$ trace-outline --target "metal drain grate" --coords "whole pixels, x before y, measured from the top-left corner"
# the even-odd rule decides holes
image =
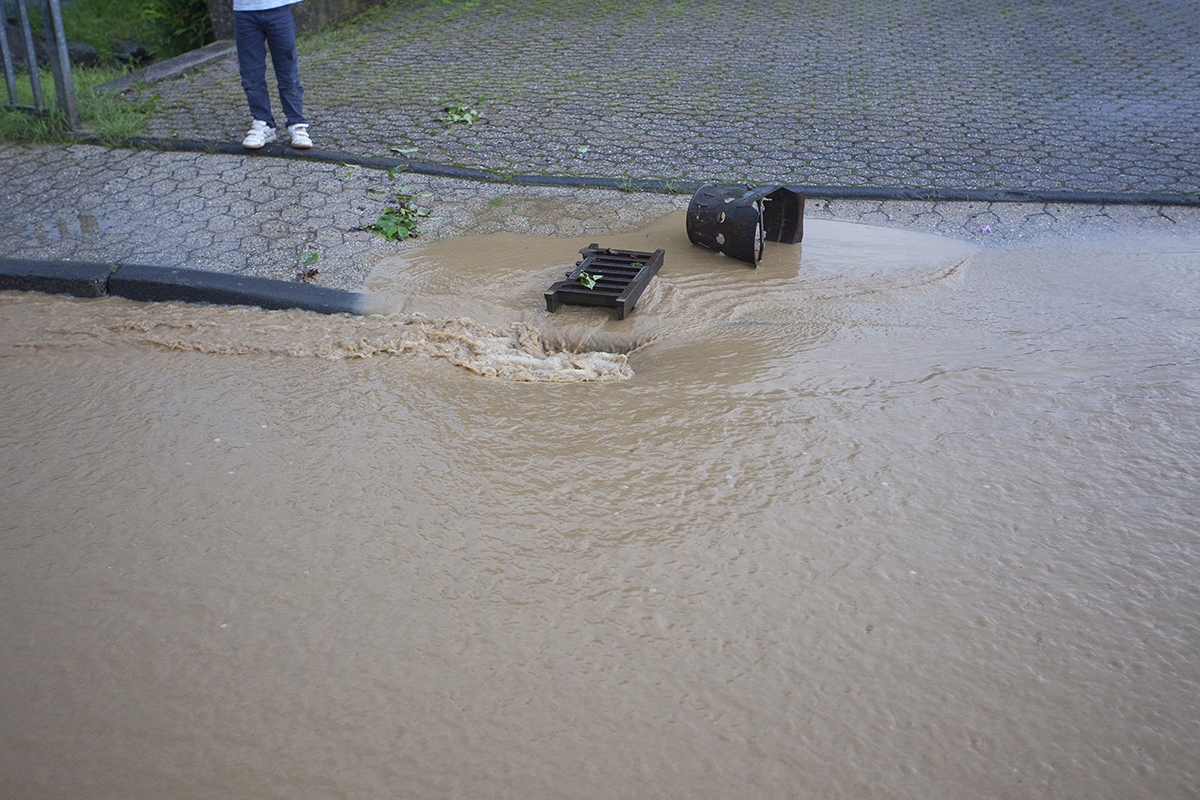
[[[633,310],[650,280],[658,271],[663,263],[665,252],[662,248],[652,253],[600,247],[594,243],[579,251],[583,258],[567,276],[567,280],[556,282],[545,294],[548,311],[553,312],[562,304],[609,307],[617,310],[617,319],[622,319]],[[586,284],[593,278],[595,283],[589,288]]]

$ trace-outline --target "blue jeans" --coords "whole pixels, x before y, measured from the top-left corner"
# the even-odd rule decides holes
[[[266,47],[269,46],[281,103],[288,125],[307,124],[302,111],[303,89],[299,82],[298,63],[295,36],[295,25],[290,6],[258,11],[235,11],[235,36],[241,80],[253,118],[275,126],[266,79]]]

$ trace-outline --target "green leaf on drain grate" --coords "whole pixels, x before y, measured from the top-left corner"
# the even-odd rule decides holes
[[[593,289],[597,281],[603,278],[603,275],[599,274],[590,274],[582,271],[576,280],[586,288]]]

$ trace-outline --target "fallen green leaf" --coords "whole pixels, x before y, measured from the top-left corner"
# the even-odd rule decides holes
[[[597,281],[602,279],[604,275],[598,274],[591,274],[585,271],[580,273],[576,280],[587,289],[593,289]]]

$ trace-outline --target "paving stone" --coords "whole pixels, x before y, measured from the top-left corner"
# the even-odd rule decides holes
[[[1200,189],[1199,69],[1191,56],[1200,26],[1193,4],[1173,1],[1135,7],[1126,0],[1103,6],[1069,0],[984,26],[946,0],[850,0],[818,6],[750,0],[737,6],[699,0],[678,20],[649,3],[636,26],[622,22],[620,11],[598,19],[584,0],[564,0],[530,16],[507,0],[461,15],[463,0],[404,7],[426,21],[415,25],[406,11],[357,29],[353,48],[318,36],[304,41],[302,68],[318,146],[354,155],[394,155],[393,145],[418,147],[417,159],[509,172],[844,185],[1197,193]],[[320,251],[320,284],[357,288],[377,259],[446,236],[507,231],[571,236],[642,225],[647,219],[687,205],[687,196],[474,183],[306,161],[250,155],[112,150],[91,146],[17,148],[0,145],[4,204],[0,211],[0,257],[114,260],[289,278],[303,253]],[[810,199],[806,214],[935,232],[987,244],[1083,231],[1107,235],[1200,230],[1197,208],[827,200]],[[235,65],[216,63],[191,79],[151,87],[161,98],[149,135],[237,141],[247,122]],[[432,214],[417,242],[392,242],[359,230],[382,212],[385,191],[401,187],[424,194]],[[487,99],[482,123],[445,129],[433,98]],[[1097,40],[1138,62],[1095,60]],[[547,217],[508,209],[557,202],[561,213]],[[583,54],[568,44],[583,38],[600,44]],[[713,51],[726,58],[721,71],[712,70]],[[802,11],[805,26],[784,24]]]
[[[398,138],[421,143],[423,158],[510,171],[562,172],[573,166],[611,177],[647,177],[637,151],[656,154],[655,171],[691,177],[699,163],[691,132],[757,158],[726,162],[724,173],[737,180],[803,180],[802,172],[775,176],[791,143],[828,136],[831,148],[852,155],[861,168],[839,179],[876,186],[898,166],[877,156],[881,144],[904,158],[910,179],[934,186],[971,187],[980,175],[996,174],[1053,188],[1127,190],[1126,171],[1142,172],[1146,189],[1187,192],[1200,190],[1196,163],[1200,76],[1193,50],[1200,24],[1192,2],[1166,2],[1135,6],[1127,0],[1101,6],[1082,0],[1065,0],[1052,10],[1030,5],[1006,17],[966,15],[950,0],[850,0],[822,5],[751,0],[733,7],[710,0],[696,0],[682,18],[668,18],[666,6],[638,11],[649,35],[616,37],[609,14],[598,16],[584,0],[565,0],[531,14],[514,0],[466,13],[461,0],[442,5],[398,8],[395,15],[355,30],[355,47],[321,46],[319,36],[303,47],[302,68],[319,145],[354,154],[386,154]],[[229,141],[243,130],[246,116],[233,64],[223,62],[184,82],[154,87],[162,99],[150,133]],[[432,96],[467,98],[486,94],[485,123],[468,130],[443,131]],[[595,145],[617,136],[631,148],[624,159],[577,159],[571,149],[582,140]],[[1098,161],[1127,160],[1117,173],[1065,171],[1062,162],[1075,152],[1092,152]],[[1186,160],[1183,174],[1155,174],[1148,166],[1164,159]],[[967,156],[958,162],[927,157],[930,144]],[[568,44],[578,40],[600,43],[586,54]],[[708,53],[721,52],[725,69],[713,71]],[[873,27],[881,20],[903,16],[906,24]],[[560,40],[533,31],[572,31]],[[988,141],[1007,144],[1004,152],[988,151]],[[410,25],[414,12],[429,20],[427,25]],[[1135,147],[1153,137],[1157,152]],[[1025,170],[1006,168],[1017,153]],[[958,137],[937,134],[938,126],[964,134]],[[612,115],[592,122],[593,108]],[[1123,53],[1137,63],[1112,58],[1105,53]]]

